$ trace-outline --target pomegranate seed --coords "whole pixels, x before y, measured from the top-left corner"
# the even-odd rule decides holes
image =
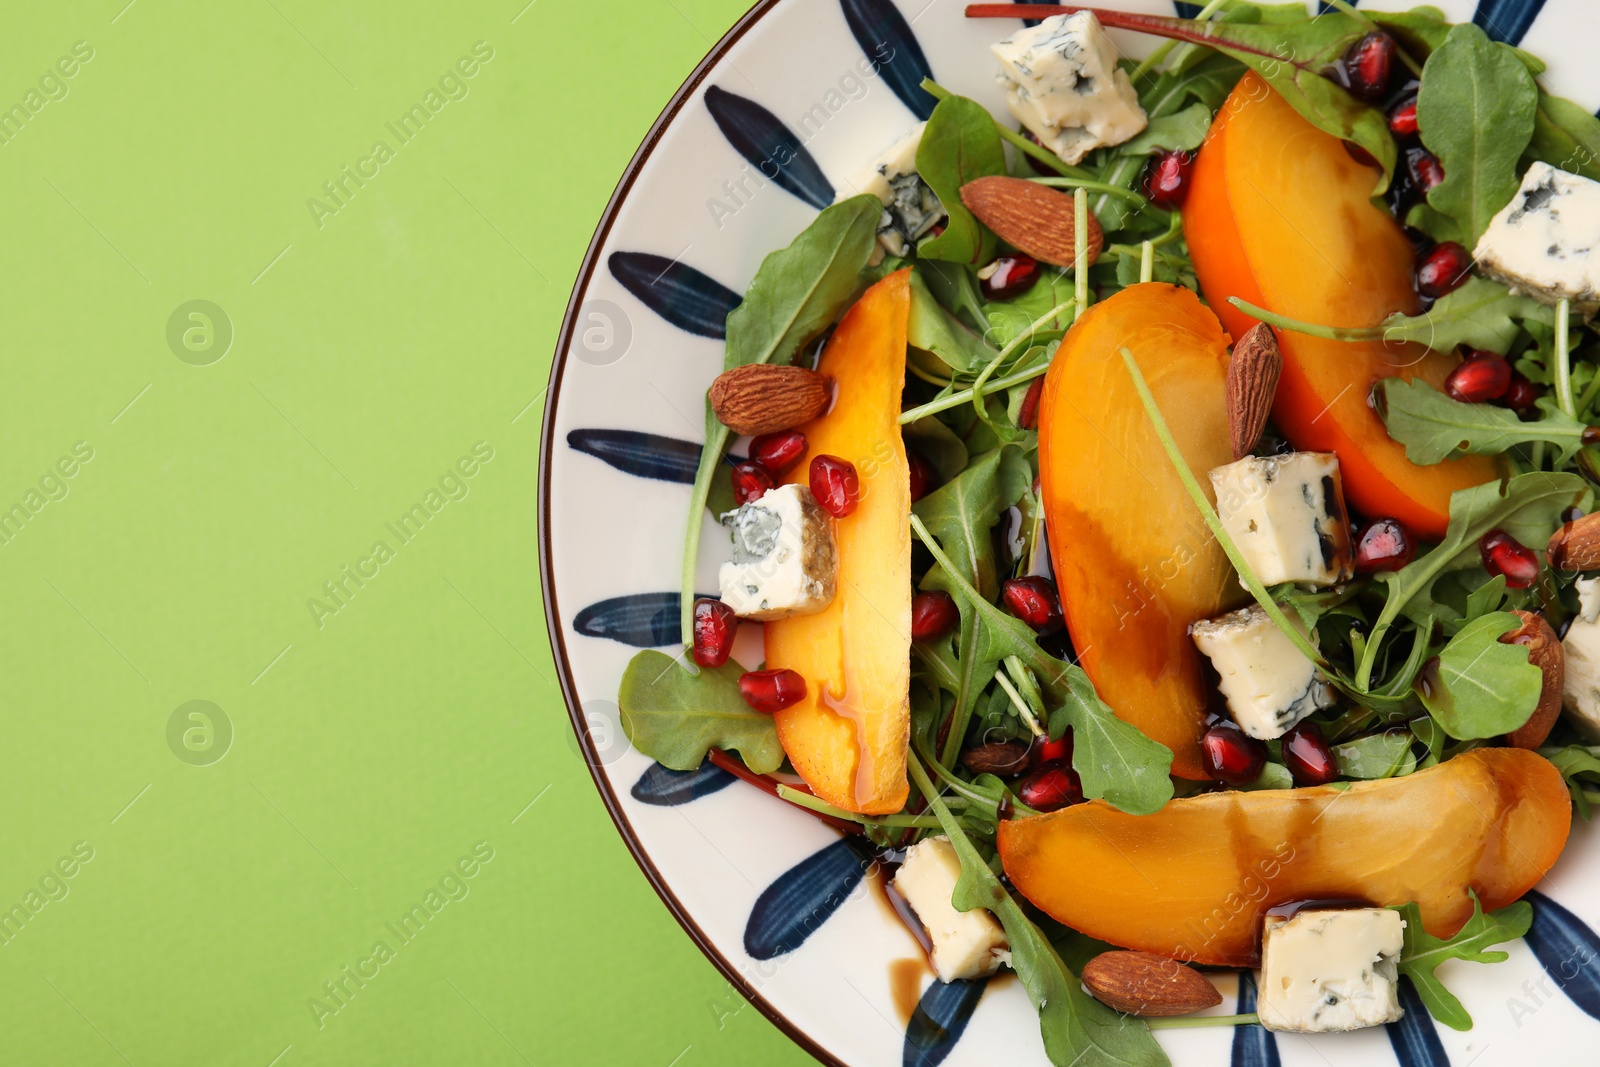
[[[747,460],[733,466],[730,473],[735,499],[741,505],[750,503],[760,498],[766,492],[775,487],[776,482],[771,472],[761,463]]]
[[[1260,776],[1267,759],[1267,750],[1263,743],[1244,734],[1238,727],[1230,724],[1212,726],[1202,737],[1202,765],[1210,776],[1229,785],[1241,786],[1253,782]]]
[[[785,709],[803,700],[806,695],[806,683],[800,674],[788,669],[748,672],[740,676],[738,685],[745,702],[756,711],[769,714]]]
[[[1350,93],[1369,104],[1382,99],[1389,90],[1396,47],[1394,39],[1382,31],[1373,31],[1354,43],[1344,56],[1342,64],[1343,82]]]
[[[829,455],[820,455],[812,459],[809,470],[809,481],[811,490],[823,508],[836,518],[844,518],[853,512],[859,504],[860,490],[859,477],[853,464],[841,458]]]
[[[1436,299],[1444,296],[1458,288],[1467,280],[1471,264],[1470,254],[1461,244],[1454,242],[1442,242],[1419,258],[1416,268],[1416,281],[1419,292],[1426,297]]]
[[[737,630],[739,621],[732,609],[719,600],[701,599],[695,602],[693,614],[693,657],[700,666],[714,669],[723,666],[728,660]]]
[[[1076,771],[1064,764],[1052,763],[1042,766],[1027,776],[1019,786],[1018,795],[1024,804],[1040,812],[1051,812],[1083,801],[1081,781]]]
[[[1451,398],[1464,403],[1480,403],[1502,398],[1511,386],[1513,372],[1511,366],[1503,357],[1490,354],[1479,354],[1456,367],[1445,379],[1445,391]]]
[[[1514,372],[1509,387],[1500,399],[1502,405],[1525,417],[1537,413],[1537,401],[1543,394],[1543,390],[1525,377]]]
[[[1055,585],[1048,579],[1041,576],[1028,576],[1006,580],[1002,585],[1002,599],[1010,612],[1025,622],[1038,633],[1053,631],[1061,625],[1062,613]]]
[[[1411,96],[1404,100],[1390,112],[1388,119],[1389,128],[1396,137],[1406,138],[1417,135],[1419,128],[1417,114],[1417,97]]]
[[[1073,738],[1069,729],[1060,739],[1053,741],[1046,740],[1039,743],[1037,748],[1039,764],[1060,763],[1069,763],[1073,753]]]
[[[938,473],[926,459],[917,452],[908,450],[907,454],[909,473],[911,502],[919,501],[936,487],[938,480]]]
[[[806,451],[807,443],[805,436],[797,430],[786,430],[756,437],[751,443],[749,451],[750,460],[760,463],[771,473],[780,474],[792,467]]]
[[[1143,177],[1143,192],[1154,206],[1167,210],[1180,208],[1188,194],[1190,182],[1195,163],[1194,154],[1184,151],[1170,151],[1156,154],[1150,162]]]
[[[944,591],[930,591],[917,594],[913,599],[911,631],[912,640],[917,643],[926,643],[947,635],[959,625],[960,617],[958,608],[952,597]]]
[[[1408,528],[1397,519],[1382,518],[1370,522],[1360,530],[1356,538],[1355,565],[1357,572],[1365,574],[1402,569],[1415,557],[1416,541]]]
[[[1339,776],[1337,761],[1319,726],[1315,722],[1305,721],[1295,726],[1283,736],[1281,750],[1284,763],[1298,785],[1305,786],[1325,785]]]
[[[1036,429],[1038,422],[1039,409],[1042,393],[1044,379],[1040,377],[1035,379],[1024,396],[1018,415],[1018,424],[1020,428],[1027,430]]]
[[[1442,182],[1445,176],[1442,165],[1438,159],[1424,148],[1413,148],[1407,152],[1407,165],[1412,183],[1416,189],[1425,195]]]
[[[1006,301],[1019,296],[1031,287],[1040,277],[1039,264],[1033,257],[1020,253],[1012,253],[998,258],[978,272],[980,289],[984,297],[991,301]]]
[[[1540,571],[1540,564],[1536,554],[1503,530],[1498,528],[1487,532],[1480,541],[1480,553],[1484,567],[1491,576],[1504,575],[1508,588],[1521,589],[1531,587],[1537,579]]]

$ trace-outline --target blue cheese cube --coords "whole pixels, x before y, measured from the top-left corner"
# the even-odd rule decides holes
[[[891,255],[904,256],[941,221],[947,217],[947,212],[935,193],[921,178],[916,169],[916,158],[926,123],[921,123],[901,139],[839,194],[839,199],[870,193],[878,197],[886,205],[878,230],[879,244]]]
[[[1559,170],[1543,162],[1532,163],[1516,196],[1494,217],[1473,251],[1479,270],[1509,286],[1515,292],[1524,293],[1550,306],[1565,298],[1588,315],[1600,308],[1600,200],[1600,182]]]
[[[1334,454],[1298,452],[1274,457],[1249,457],[1210,471],[1220,520],[1264,586],[1290,582],[1328,587],[1349,580],[1354,574],[1352,540],[1338,460]]]
[[[1596,603],[1595,580],[1580,580],[1579,587],[1582,604],[1579,615],[1574,617],[1562,641],[1564,686],[1563,707],[1567,719],[1588,742],[1600,745],[1600,603]]]
[[[1268,916],[1264,926],[1261,970],[1258,976],[1257,1011],[1262,1025],[1269,1030],[1308,1033],[1340,1032],[1398,1021],[1404,1015],[1398,999],[1398,962],[1402,952],[1405,923],[1398,912],[1383,907],[1343,910],[1304,909],[1290,918]]]
[[[833,601],[838,567],[837,550],[830,519],[806,486],[788,483],[765,492],[763,496],[721,517],[733,536],[733,558],[720,569],[721,599],[741,618],[766,621],[819,613]]]
[[[1193,624],[1188,631],[1198,650],[1210,660],[1220,679],[1219,688],[1236,723],[1250,737],[1265,740],[1278,738],[1308,715],[1335,702],[1331,687],[1319,678],[1316,667],[1258,605],[1219,617]]]
[[[1003,67],[998,81],[1007,90],[1008,109],[1045,147],[1070,164],[1076,164],[1097,147],[1121,144],[1143,131],[1149,124],[1127,72],[1117,66],[1118,51],[1093,13],[1084,10],[1072,15],[1056,15],[991,47]]]
[[[964,912],[957,911],[951,902],[960,874],[960,860],[947,837],[927,838],[910,848],[891,885],[904,898],[926,931],[931,961],[941,981],[987,977],[1009,960],[1009,945],[1004,931],[991,912],[980,908]]]

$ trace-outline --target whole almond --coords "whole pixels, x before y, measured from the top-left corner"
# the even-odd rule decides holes
[[[1094,997],[1119,1012],[1146,1017],[1182,1016],[1222,1004],[1222,996],[1207,979],[1194,969],[1170,959],[1149,953],[1133,951],[1111,951],[1095,957],[1083,969],[1080,980]]]
[[[1266,323],[1259,323],[1241,337],[1234,347],[1226,378],[1226,397],[1232,449],[1236,460],[1249,455],[1259,442],[1269,417],[1282,371],[1283,359],[1274,333]]]
[[[1004,776],[1014,776],[1022,773],[1028,766],[1031,748],[1022,741],[991,742],[962,752],[960,758],[962,765],[975,774],[989,773]]]
[[[1600,568],[1600,512],[1596,512],[1581,517],[1560,527],[1548,542],[1547,553],[1551,567],[1566,570],[1588,570]]]
[[[1529,612],[1518,610],[1513,613],[1523,622],[1519,628],[1500,637],[1502,643],[1522,645],[1528,647],[1530,663],[1540,668],[1543,680],[1539,701],[1535,710],[1525,724],[1505,736],[1509,746],[1536,750],[1548,737],[1561,711],[1564,686],[1564,656],[1562,644],[1553,629],[1543,617]]]
[[[986,226],[1006,242],[1041,261],[1065,268],[1074,267],[1076,255],[1075,203],[1071,195],[1025,179],[992,176],[978,179],[963,186],[960,191],[962,202]],[[1088,219],[1087,250],[1088,266],[1096,262],[1104,246],[1104,235],[1100,224],[1091,212]]]
[[[795,366],[767,364],[747,364],[727,370],[715,380],[710,391],[710,403],[719,420],[737,435],[754,436],[790,429],[818,416],[828,407],[830,396],[828,379],[815,371]]]

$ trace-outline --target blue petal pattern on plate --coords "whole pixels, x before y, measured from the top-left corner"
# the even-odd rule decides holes
[[[585,636],[608,639],[639,648],[656,648],[679,644],[682,639],[680,616],[680,594],[676,592],[652,592],[626,595],[601,601],[584,608],[577,613],[572,624],[575,631]]]
[[[923,81],[933,76],[924,53],[910,26],[892,0],[841,0],[842,11],[850,30],[869,59],[881,65],[880,74],[891,89],[919,119],[927,120],[938,102],[920,86]]]
[[[875,861],[871,848],[857,837],[843,839],[814,854],[787,871],[762,893],[753,907],[744,935],[746,953],[755,960],[769,960],[796,950],[837,910],[860,883]]]
[[[617,469],[643,478],[688,484],[693,484],[703,447],[697,443],[669,437],[628,430],[578,429],[568,432],[568,445],[576,450],[595,457]]]
[[[770,180],[812,206],[822,210],[834,202],[835,192],[827,177],[801,142],[776,116],[756,102],[710,85],[705,94],[706,105],[717,125],[732,147],[756,169],[764,179]]]
[[[1282,1067],[1275,1034],[1258,1025],[1235,1026],[1232,1047],[1231,1067]],[[1256,990],[1252,972],[1242,970],[1239,974],[1239,988],[1237,1006],[1237,1014],[1253,1014],[1256,1010]]]
[[[659,763],[653,764],[632,787],[631,794],[634,799],[649,805],[666,807],[682,805],[722,790],[737,780],[735,776],[708,761],[693,771],[683,772],[672,770]]]
[[[1398,997],[1405,1014],[1399,1022],[1386,1024],[1385,1029],[1401,1067],[1450,1067],[1450,1060],[1441,1043],[1433,1020],[1409,978],[1401,977]]]
[[[1174,0],[1174,5],[1180,18],[1196,18],[1202,10],[1204,5],[1196,3],[1181,2],[1183,0]],[[1042,2],[1042,0],[1027,0],[1027,2]]]
[[[1517,45],[1526,34],[1543,7],[1545,0],[1479,0],[1473,21],[1493,39]]]
[[[690,333],[716,339],[725,339],[727,315],[743,300],[739,295],[703,273],[680,262],[649,253],[616,252],[607,260],[611,273],[626,289],[667,322]]]
[[[1592,1017],[1600,1019],[1600,937],[1577,916],[1542,893],[1531,891],[1526,897],[1535,908],[1532,927],[1526,936],[1527,943],[1543,967],[1575,1004]]]
[[[923,995],[908,1024],[903,1049],[903,1067],[934,1067],[943,1062],[962,1035],[985,990],[989,979],[962,980],[946,983],[935,980]]]

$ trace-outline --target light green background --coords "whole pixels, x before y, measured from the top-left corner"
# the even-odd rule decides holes
[[[810,1062],[724,983],[666,913],[618,839],[570,739],[540,614],[534,521],[541,400],[560,316],[594,225],[627,160],[670,94],[744,7],[742,0],[663,0],[325,4],[301,0],[97,0],[12,7],[0,43],[0,109],[19,103],[28,119],[1,148],[0,513],[20,505],[0,549],[4,739],[0,779],[0,910],[39,908],[0,937],[1,1060],[22,1064],[705,1064]],[[168,745],[168,718],[189,700],[213,701],[236,731],[226,757],[206,767],[183,762]],[[235,331],[230,350],[207,366],[181,361],[168,346],[168,318],[196,298],[220,305]],[[408,945],[388,928],[480,842],[494,854]],[[407,144],[387,129],[482,40],[494,54]],[[407,545],[386,530],[480,442],[494,453]],[[394,956],[319,1025],[308,1002],[381,942]],[[394,156],[319,221],[306,203],[383,140]],[[383,540],[394,554],[318,623],[307,602]],[[27,97],[80,40],[94,55],[46,96]],[[78,843],[94,857],[58,882],[47,877]],[[75,446],[93,456],[68,478],[48,477]],[[194,362],[216,357],[196,319]]]

